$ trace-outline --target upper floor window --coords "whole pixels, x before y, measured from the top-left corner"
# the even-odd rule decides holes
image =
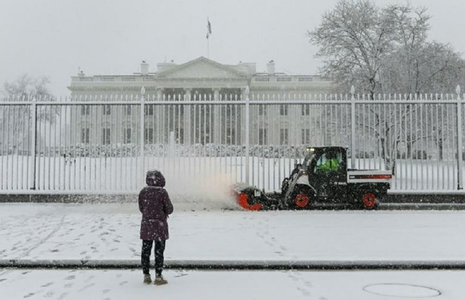
[[[104,105],[103,108],[103,115],[110,115],[111,113],[111,105]]]
[[[144,107],[144,111],[145,115],[154,115],[154,105],[145,105]]]
[[[90,106],[88,105],[82,105],[81,108],[81,115],[90,115]]]
[[[306,104],[303,104],[302,107],[302,115],[306,116],[310,115],[310,105]]]
[[[124,107],[125,115],[131,115],[132,113],[132,107],[131,105],[127,105]]]

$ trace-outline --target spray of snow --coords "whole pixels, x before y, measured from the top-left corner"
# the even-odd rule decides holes
[[[234,182],[234,175],[222,173],[200,172],[196,173],[195,176],[189,176],[181,178],[169,172],[164,173],[167,183],[165,188],[169,193],[174,205],[179,209],[184,210],[212,210],[219,209],[226,210],[239,209],[231,188]]]

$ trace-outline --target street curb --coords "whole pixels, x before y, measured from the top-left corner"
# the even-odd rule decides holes
[[[465,203],[407,203],[381,202],[378,207],[378,210],[455,210],[453,211],[460,210],[465,210]]]
[[[227,260],[165,260],[165,269],[190,269],[213,270],[292,270],[296,269],[301,270],[465,270],[465,261],[444,260],[434,261],[408,261],[404,260],[400,261],[386,260],[353,261],[347,260],[323,261],[318,260],[310,261],[301,261],[265,260],[261,261],[253,260],[241,260],[237,261]],[[0,260],[0,268],[35,269],[139,269],[141,264],[139,260],[61,260],[7,260]]]

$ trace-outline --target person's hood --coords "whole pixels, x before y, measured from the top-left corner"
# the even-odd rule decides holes
[[[147,172],[146,177],[146,184],[149,186],[164,187],[166,183],[165,179],[163,175],[160,171],[156,170],[151,170]]]

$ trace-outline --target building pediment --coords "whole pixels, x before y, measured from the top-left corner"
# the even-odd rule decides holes
[[[199,80],[204,79],[243,79],[248,78],[246,74],[234,69],[230,67],[216,62],[211,60],[204,57],[199,58],[188,62],[157,73],[157,79],[195,79]]]

